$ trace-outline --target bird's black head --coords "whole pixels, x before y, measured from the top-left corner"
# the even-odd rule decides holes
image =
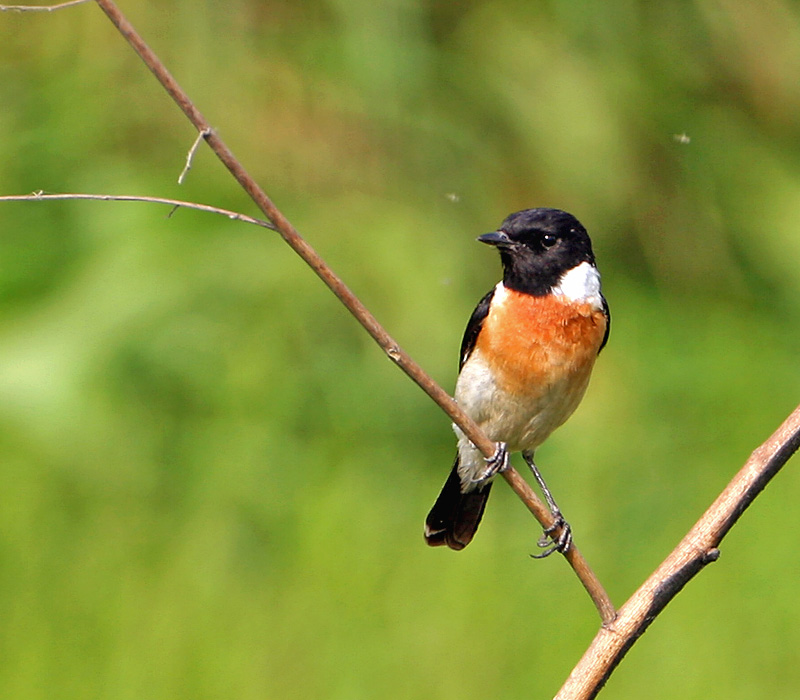
[[[497,231],[480,236],[477,240],[497,247],[500,253],[504,271],[504,285],[511,289],[535,295],[546,295],[558,284],[564,273],[584,262],[594,265],[594,257],[589,236],[579,221],[570,214],[556,209],[538,208],[525,210],[509,215]]]

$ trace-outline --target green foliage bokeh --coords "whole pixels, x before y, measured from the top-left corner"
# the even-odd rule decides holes
[[[11,698],[512,698],[552,696],[593,636],[599,622],[590,602],[563,561],[532,562],[538,528],[509,490],[498,485],[476,541],[460,555],[423,546],[421,524],[449,469],[454,441],[446,418],[385,357],[305,266],[270,232],[209,215],[136,203],[2,203],[0,255],[0,695]],[[800,382],[800,7],[790,1],[547,2],[265,1],[128,0],[122,8],[271,197],[405,348],[448,389],[452,389],[461,333],[475,302],[499,278],[498,260],[473,240],[519,208],[551,205],[573,212],[591,232],[613,317],[611,338],[580,411],[539,451],[539,461],[584,551],[617,604],[622,602],[677,542],[746,458],[798,402]],[[182,187],[175,183],[195,134],[98,8],[91,3],[52,14],[0,12],[0,194],[75,191],[176,197],[254,213],[251,203],[204,147]],[[603,697],[796,698],[800,690],[795,507],[800,487],[791,462],[723,543],[722,558],[681,593],[616,671]]]

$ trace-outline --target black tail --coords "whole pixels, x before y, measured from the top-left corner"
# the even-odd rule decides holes
[[[458,457],[441,492],[427,517],[425,527],[425,538],[428,545],[433,546],[446,545],[454,550],[461,550],[471,541],[480,523],[491,488],[491,482],[466,493],[461,492],[461,480],[458,473]]]

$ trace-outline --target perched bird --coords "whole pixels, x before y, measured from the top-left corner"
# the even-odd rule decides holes
[[[571,533],[534,462],[534,450],[573,413],[585,393],[596,358],[609,337],[610,319],[588,233],[575,217],[558,209],[540,208],[521,211],[508,216],[497,231],[480,236],[477,240],[499,249],[504,279],[480,300],[469,321],[462,342],[455,398],[464,410],[499,447],[488,461],[456,425],[458,452],[451,472],[425,523],[425,539],[430,546],[446,545],[457,551],[470,543],[479,525],[490,491],[493,477],[507,467],[509,452],[520,451],[541,487],[556,522],[545,534],[562,527],[557,543],[539,556],[569,549]],[[548,547],[546,536],[538,544]]]

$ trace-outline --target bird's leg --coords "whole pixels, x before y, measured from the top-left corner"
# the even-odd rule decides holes
[[[476,483],[480,484],[488,480],[507,469],[509,464],[509,455],[506,443],[502,442],[497,442],[494,454],[490,458],[485,458],[486,464],[486,468],[476,478],[472,479],[472,483]]]
[[[536,544],[545,551],[532,557],[536,558],[545,558],[554,552],[567,553],[572,543],[572,533],[570,524],[565,520],[541,474],[534,462],[532,451],[522,451],[523,458],[530,468],[543,493],[554,520],[552,525],[544,529],[543,535]],[[561,531],[557,538],[551,541],[550,535],[560,527]]]

